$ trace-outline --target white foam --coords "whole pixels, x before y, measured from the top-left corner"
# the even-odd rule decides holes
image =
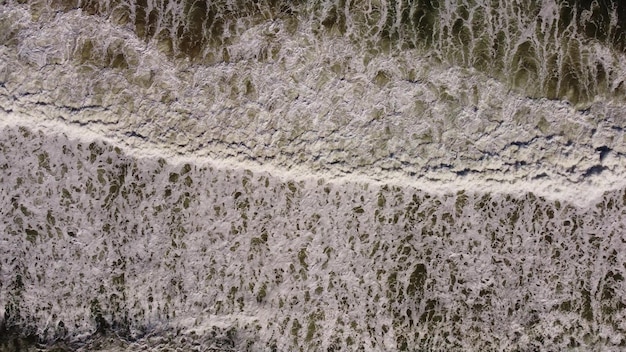
[[[94,131],[56,121],[46,120],[37,121],[21,114],[0,112],[0,128],[22,126],[49,134],[63,134],[69,138],[84,141],[101,140],[123,149],[126,154],[139,158],[163,158],[174,164],[193,163],[197,165],[209,165],[224,170],[249,170],[268,174],[286,180],[314,180],[321,179],[334,183],[355,183],[370,184],[374,186],[385,185],[393,185],[411,188],[438,195],[453,194],[462,191],[474,194],[507,194],[521,196],[527,193],[532,193],[550,200],[562,200],[580,207],[586,207],[598,201],[604,193],[624,188],[626,184],[621,170],[606,171],[599,175],[593,175],[583,182],[572,182],[567,178],[556,175],[550,178],[526,179],[513,175],[505,179],[492,179],[489,174],[459,176],[452,173],[445,175],[437,174],[420,178],[404,176],[401,172],[378,172],[375,177],[357,173],[342,174],[312,170],[303,165],[284,169],[271,165],[237,160],[233,158],[217,159],[201,155],[174,153],[171,148],[161,148],[150,143],[134,140],[131,145],[114,137],[106,137]]]

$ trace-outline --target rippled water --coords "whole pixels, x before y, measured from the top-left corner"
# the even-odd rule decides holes
[[[617,350],[625,346],[624,258],[626,121],[626,7],[616,1],[222,1],[32,1],[0,1],[0,313],[0,350],[195,350],[199,351],[392,350]]]
[[[187,57],[199,63],[235,62],[247,57],[263,62],[285,60],[281,41],[303,35],[302,47],[313,46],[318,42],[340,37],[349,42],[366,61],[384,53],[400,53],[413,49],[442,63],[474,68],[519,89],[530,96],[569,100],[574,103],[592,101],[596,95],[623,97],[625,92],[623,55],[626,48],[626,6],[617,1],[528,1],[510,0],[497,2],[485,0],[348,1],[342,0],[308,1],[235,1],[231,0],[209,1],[99,1],[30,1],[31,12],[36,18],[49,16],[50,12],[82,10],[85,14],[105,16],[111,23],[131,30],[138,38],[155,44],[162,52],[175,57]],[[133,59],[118,50],[86,39],[75,48],[78,59],[116,68],[133,67]],[[267,27],[262,32],[262,47],[236,47],[246,41],[250,28]],[[389,80],[383,71],[379,80]],[[414,63],[408,62],[404,67],[411,68]]]

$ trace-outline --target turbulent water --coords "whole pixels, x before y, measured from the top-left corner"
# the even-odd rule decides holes
[[[312,0],[128,1],[0,0],[0,350],[255,351],[440,351],[618,350],[626,347],[626,217],[626,5],[617,1],[435,0]]]

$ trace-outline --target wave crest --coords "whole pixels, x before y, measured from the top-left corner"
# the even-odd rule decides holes
[[[103,15],[118,24],[131,27],[138,37],[156,43],[161,50],[175,57],[189,58],[197,62],[211,64],[242,59],[233,53],[250,28],[277,21],[284,25],[280,29],[266,31],[264,40],[270,42],[299,33],[307,35],[309,44],[335,35],[349,38],[358,54],[386,52],[401,55],[403,51],[416,49],[444,63],[472,68],[488,74],[532,97],[567,100],[574,104],[591,102],[598,97],[621,99],[626,93],[626,6],[615,1],[522,1],[456,0],[436,1],[428,0],[348,1],[344,0],[304,1],[265,0],[261,1],[133,0],[88,1],[73,0],[55,2],[30,1],[37,12],[46,9],[56,11],[80,8],[87,13]],[[264,61],[287,55],[279,45],[266,45],[264,49],[246,58]]]

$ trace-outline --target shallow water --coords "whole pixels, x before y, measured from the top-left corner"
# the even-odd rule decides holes
[[[238,351],[349,350],[615,350],[624,346],[624,260],[626,188],[624,183],[626,58],[623,45],[626,16],[622,4],[510,1],[497,6],[487,1],[255,2],[121,2],[5,1],[0,6],[0,290],[4,350],[234,350]]]

